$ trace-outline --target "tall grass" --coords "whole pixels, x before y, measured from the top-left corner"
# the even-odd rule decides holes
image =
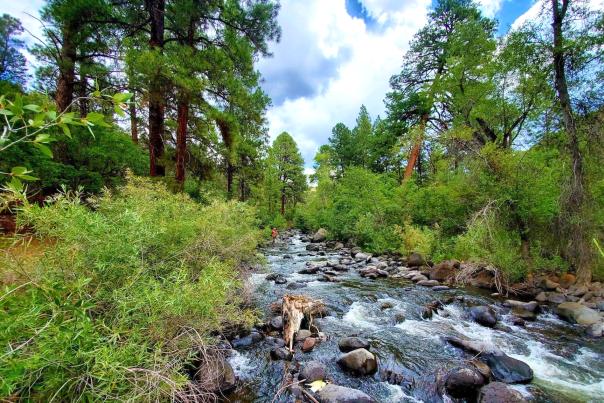
[[[170,193],[164,186],[145,179],[130,177],[123,188],[83,202],[78,194],[60,194],[43,206],[27,205],[19,214],[19,223],[41,239],[50,240],[43,256],[26,262],[8,253],[1,258],[0,279],[12,279],[0,294],[0,399],[51,401],[82,400],[144,401],[194,398],[195,389],[187,375],[187,365],[195,360],[199,350],[213,341],[226,324],[250,325],[254,314],[242,309],[238,268],[254,259],[258,238],[253,211],[239,203],[215,203],[203,208],[185,195]]]

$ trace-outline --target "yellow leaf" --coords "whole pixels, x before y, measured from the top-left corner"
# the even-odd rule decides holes
[[[316,392],[324,388],[327,384],[327,383],[322,380],[317,380],[307,385],[308,387],[309,385],[312,392]]]

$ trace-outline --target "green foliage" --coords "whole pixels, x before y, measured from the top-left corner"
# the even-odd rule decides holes
[[[251,313],[241,311],[237,268],[254,258],[258,238],[253,211],[240,203],[216,203],[202,208],[187,196],[169,192],[164,186],[132,176],[123,188],[90,201],[94,210],[82,204],[78,194],[60,194],[44,206],[25,205],[19,216],[19,222],[32,229],[37,237],[48,241],[44,255],[27,267],[7,256],[2,265],[2,277],[27,270],[24,280],[7,284],[0,301],[0,342],[4,349],[0,358],[0,397],[39,401],[168,400],[188,385],[184,367],[194,358],[195,351],[212,340],[211,335],[220,330],[225,323],[250,325]]]

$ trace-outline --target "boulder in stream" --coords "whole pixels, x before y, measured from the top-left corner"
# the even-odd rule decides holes
[[[493,382],[481,388],[478,398],[478,403],[526,403],[527,401],[522,395],[521,393],[502,382]]]
[[[305,379],[305,383],[311,383],[317,380],[325,380],[327,372],[325,364],[318,361],[310,361],[302,364],[299,375],[299,379]]]
[[[470,315],[472,320],[484,326],[492,328],[497,324],[497,318],[496,314],[492,308],[487,306],[476,306],[471,308],[470,309]]]
[[[359,349],[363,349],[370,350],[370,343],[366,340],[359,337],[345,337],[340,339],[338,343],[339,350],[346,353]]]
[[[411,253],[407,259],[407,263],[406,263],[408,267],[418,267],[422,266],[426,264],[426,261],[422,255],[414,252],[415,253]]]
[[[375,403],[376,401],[370,396],[359,390],[332,384],[327,385],[315,394],[319,402],[324,403]]]
[[[248,335],[244,337],[233,339],[231,342],[232,347],[235,349],[251,346],[251,345],[256,343],[262,340],[263,338],[262,334],[256,331],[253,331]]]
[[[478,356],[488,365],[495,380],[507,383],[529,383],[533,378],[533,370],[525,363],[509,356],[494,346],[483,342],[463,339],[455,337],[446,337],[445,339],[451,344]]]
[[[275,347],[277,348],[273,348],[270,352],[270,355],[273,360],[285,360],[289,361],[292,360],[293,356],[292,352],[287,348],[285,347]]]
[[[375,373],[378,367],[377,358],[375,355],[363,348],[354,350],[343,355],[336,362],[344,369],[358,375],[370,375]]]
[[[208,359],[204,361],[195,375],[196,380],[202,384],[206,390],[216,393],[221,393],[228,392],[234,389],[236,385],[236,378],[235,373],[232,367],[224,357],[211,355]]]
[[[560,304],[559,304],[556,310],[557,314],[563,319],[571,323],[576,323],[582,325],[590,325],[599,322],[601,318],[597,311],[576,302],[565,302]]]
[[[480,372],[473,367],[457,367],[448,372],[445,382],[445,387],[449,395],[455,398],[465,398],[474,399],[478,391],[486,382],[486,380]]]

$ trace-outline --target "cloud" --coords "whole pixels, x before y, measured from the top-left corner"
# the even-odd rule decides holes
[[[486,17],[492,18],[498,13],[502,6],[503,0],[477,0],[480,9]]]
[[[431,0],[392,1],[384,0],[360,0],[368,14],[378,22],[380,29],[370,29],[363,18],[353,17],[347,12],[345,0],[333,1],[310,0],[303,2],[292,0],[284,0],[282,4],[280,20],[283,31],[283,42],[272,48],[274,58],[263,60],[258,66],[265,79],[263,86],[272,97],[275,104],[268,112],[269,132],[273,139],[282,131],[288,131],[295,139],[305,159],[307,167],[311,166],[313,158],[320,145],[326,143],[332,128],[338,122],[353,125],[361,105],[365,104],[373,118],[384,113],[383,99],[389,88],[389,78],[400,71],[404,54],[412,37],[425,23]],[[288,79],[286,83],[270,82],[279,77]]]
[[[551,17],[551,4],[549,0],[536,0],[526,12],[521,15],[512,23],[511,28],[513,30],[518,29],[527,22],[532,21],[536,21],[542,23],[549,24]],[[584,4],[589,10],[604,10],[604,0],[586,0]]]
[[[42,40],[42,25],[39,19],[39,11],[45,4],[45,0],[22,0],[20,1],[7,1],[0,10],[2,14],[8,14],[20,20],[25,31],[21,38],[24,40],[26,48],[29,48],[38,43],[38,39]],[[28,66],[29,74],[33,76],[33,72],[36,65],[36,59],[27,49],[22,52],[28,61]]]

